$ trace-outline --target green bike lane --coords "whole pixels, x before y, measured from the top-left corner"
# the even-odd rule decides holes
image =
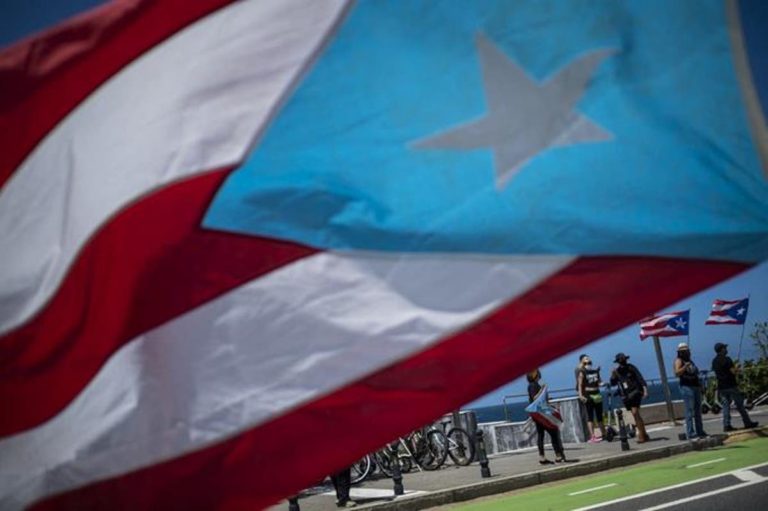
[[[598,504],[609,501],[729,472],[735,470],[768,462],[768,438],[759,438],[703,451],[689,453],[658,461],[649,462],[626,468],[616,469],[556,483],[540,485],[528,490],[522,490],[439,508],[444,509],[467,511],[505,511],[517,509],[526,510],[569,510]]]

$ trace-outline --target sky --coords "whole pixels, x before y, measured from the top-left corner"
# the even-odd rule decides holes
[[[729,343],[729,353],[735,360],[743,327],[734,325],[704,326],[714,299],[733,300],[750,296],[750,302],[742,346],[742,359],[756,358],[759,352],[749,337],[756,322],[768,321],[768,261],[748,271],[669,306],[657,312],[676,311],[690,309],[690,337],[669,337],[660,339],[667,375],[673,374],[671,366],[676,354],[676,348],[679,342],[689,342],[694,362],[702,369],[708,369],[714,354],[714,343],[719,342]],[[553,389],[572,389],[574,385],[573,370],[577,363],[579,354],[584,353],[589,354],[595,365],[601,366],[603,379],[607,379],[613,364],[615,354],[620,351],[630,355],[630,361],[640,369],[646,379],[658,379],[660,375],[652,338],[640,342],[638,325],[634,323],[620,330],[580,348],[541,367],[542,379]],[[468,404],[462,408],[470,408],[501,405],[504,395],[525,394],[527,384],[523,376]]]
[[[106,0],[68,0],[64,1],[38,0],[0,0],[0,48],[9,44],[19,39],[45,29],[59,21],[75,15],[106,2]]]

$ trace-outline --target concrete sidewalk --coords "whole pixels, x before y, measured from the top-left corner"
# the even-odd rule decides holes
[[[566,479],[662,458],[758,436],[768,436],[768,407],[759,407],[749,414],[762,425],[756,430],[744,430],[726,435],[722,434],[722,416],[705,416],[705,429],[712,437],[692,442],[678,440],[678,436],[683,430],[682,426],[659,424],[649,427],[651,441],[638,445],[633,438],[629,440],[631,450],[623,452],[619,441],[590,444],[571,444],[565,446],[568,463],[542,466],[538,462],[538,454],[534,448],[496,455],[490,458],[491,478],[482,478],[479,465],[475,463],[467,467],[455,467],[448,462],[441,470],[426,472],[413,471],[402,475],[406,494],[395,498],[392,480],[378,476],[353,487],[351,497],[359,505],[354,509],[397,510],[418,510],[506,492],[549,482]],[[301,511],[332,511],[336,509],[333,488],[328,480],[325,485],[307,490],[300,495],[299,504]],[[283,502],[269,509],[273,511],[288,511],[288,502]],[[546,454],[550,460],[555,457],[548,445]],[[739,425],[741,421],[736,414],[734,424]]]

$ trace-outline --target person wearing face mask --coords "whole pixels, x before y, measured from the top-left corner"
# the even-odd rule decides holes
[[[686,343],[680,343],[677,348],[677,356],[674,361],[673,365],[675,374],[678,378],[680,391],[684,402],[685,412],[686,435],[689,440],[696,438],[703,438],[708,436],[703,430],[701,409],[702,397],[701,384],[699,374],[699,370],[691,358],[690,349]]]
[[[633,365],[628,362],[629,356],[621,352],[616,355],[615,360],[616,365],[613,370],[611,376],[611,385],[618,385],[619,391],[626,409],[631,412],[634,418],[637,431],[637,443],[643,443],[649,440],[642,417],[640,413],[640,406],[643,398],[648,396],[647,384],[639,370]]]
[[[588,431],[590,435],[588,442],[593,443],[601,442],[605,437],[605,429],[603,421],[603,413],[602,396],[600,392],[601,378],[600,380],[599,368],[594,368],[590,357],[584,354],[580,361],[580,369],[578,374],[577,387],[579,398],[585,406],[586,410]],[[595,436],[595,421],[601,433],[600,437]]]

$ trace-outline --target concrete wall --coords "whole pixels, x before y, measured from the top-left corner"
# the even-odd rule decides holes
[[[536,427],[531,419],[521,422],[509,422],[503,421],[477,424],[484,432],[488,454],[495,454],[536,446]],[[586,426],[581,404],[575,397],[550,401],[559,408],[564,421],[560,431],[564,443],[578,443],[586,441]],[[547,434],[544,441],[548,442],[549,438]]]
[[[483,430],[488,454],[497,454],[536,446],[536,429],[532,419],[520,422],[510,422],[502,421],[477,424],[477,428]],[[573,397],[550,401],[560,408],[563,419],[563,424],[561,428],[561,435],[564,443],[581,443],[587,441],[587,432],[585,410],[583,406],[577,398]],[[665,402],[642,406],[641,413],[646,423],[650,424],[668,421],[668,416]],[[684,417],[683,401],[674,401],[673,406],[676,418],[680,419]],[[635,423],[630,412],[625,412],[624,417],[628,426]],[[462,420],[472,420],[465,417],[462,412]],[[544,439],[548,443],[549,439],[548,434]]]

